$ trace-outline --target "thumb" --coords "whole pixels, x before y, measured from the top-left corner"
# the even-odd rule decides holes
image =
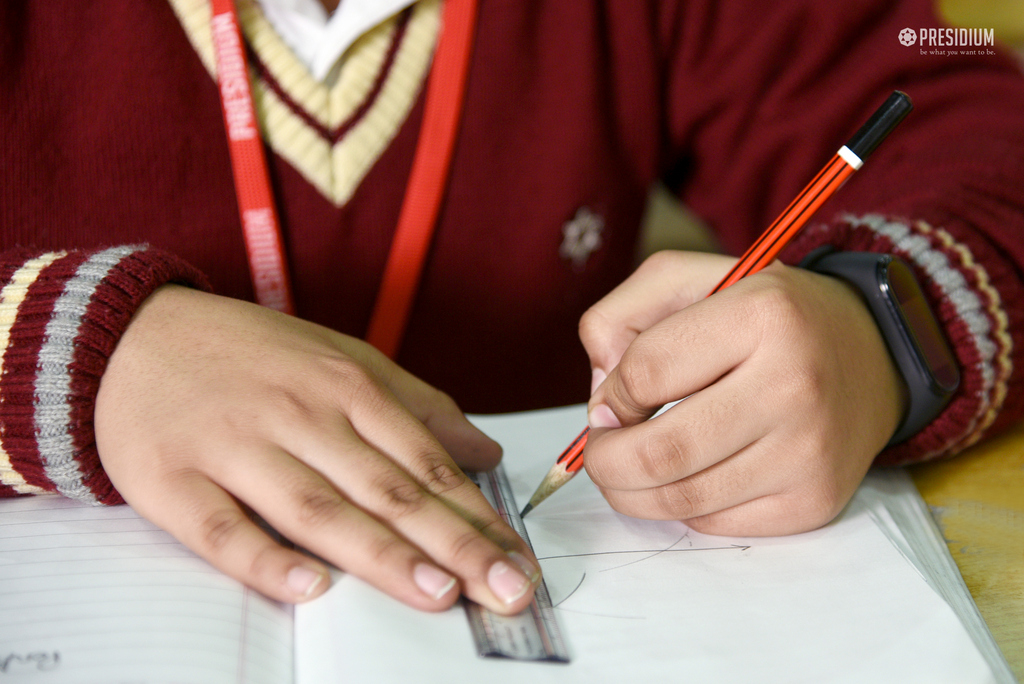
[[[704,298],[736,260],[730,257],[703,253],[664,251],[650,256],[630,277],[590,308],[582,317],[579,324],[579,335],[590,360],[593,376],[592,395],[620,361],[625,352],[642,333],[674,313]]]
[[[650,418],[664,402],[660,398],[651,374],[657,372],[656,366],[639,367],[642,362],[636,360],[637,355],[627,350],[619,364],[611,370],[606,379],[597,387],[588,404],[588,421],[591,428],[618,428],[637,424]]]
[[[408,372],[376,349],[365,342],[334,333],[333,338],[339,346],[370,369],[373,373],[415,418],[423,423],[460,467],[476,471],[493,469],[500,462],[502,454],[501,446],[473,425],[450,396]]]
[[[396,371],[389,379],[387,385],[412,414],[426,426],[460,467],[476,471],[489,470],[497,466],[502,456],[502,447],[472,424],[450,396],[396,366]]]
[[[460,467],[473,471],[491,470],[498,465],[502,456],[502,447],[470,422],[452,399],[446,394],[432,388],[438,398],[431,402],[421,417],[419,411],[410,409],[436,437]]]

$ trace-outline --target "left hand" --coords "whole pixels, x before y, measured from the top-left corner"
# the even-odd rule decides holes
[[[541,573],[527,543],[499,516],[459,466],[480,470],[496,466],[502,449],[467,421],[452,399],[400,368],[366,343],[315,324],[250,303],[167,284],[149,296],[135,314],[104,371],[95,406],[96,444],[106,473],[126,501],[142,515],[162,527],[218,569],[275,600],[297,602],[313,599],[327,589],[328,573],[323,563],[274,540],[249,518],[252,510],[294,543],[414,608],[436,612],[453,606],[460,592],[494,611],[511,615],[527,608]]]
[[[840,280],[777,263],[710,297],[704,298],[734,263],[732,258],[698,253],[661,252],[648,259],[632,276],[583,315],[579,331],[594,371],[594,391],[589,404],[591,431],[585,453],[586,470],[614,509],[631,516],[654,519],[680,519],[699,532],[740,536],[783,535],[814,529],[832,520],[849,501],[876,455],[894,434],[905,408],[903,381],[860,294]],[[647,420],[663,404],[688,397],[655,420]]]

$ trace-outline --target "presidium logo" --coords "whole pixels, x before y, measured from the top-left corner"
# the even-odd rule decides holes
[[[898,37],[901,44],[907,47],[917,44],[919,39],[921,54],[946,55],[994,55],[995,51],[987,48],[994,47],[994,29],[964,28],[922,28],[917,31],[909,27],[901,30]],[[937,49],[939,48],[957,48],[955,49]]]

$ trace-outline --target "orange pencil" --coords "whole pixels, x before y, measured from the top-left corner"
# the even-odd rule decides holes
[[[820,206],[837,191],[852,173],[860,168],[865,160],[912,109],[912,103],[905,93],[896,90],[872,115],[850,140],[845,144],[747,251],[711,292],[709,296],[766,267],[798,232]],[[588,425],[561,455],[538,487],[520,515],[524,516],[572,478],[583,465],[583,452],[590,429]]]

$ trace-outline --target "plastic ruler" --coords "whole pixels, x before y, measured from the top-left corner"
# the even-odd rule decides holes
[[[528,609],[515,616],[505,616],[494,613],[471,601],[465,600],[464,604],[479,655],[483,657],[566,663],[570,660],[546,585],[543,580],[535,591],[534,599]],[[503,468],[499,466],[496,470],[470,474],[487,499],[507,523],[533,548]]]

